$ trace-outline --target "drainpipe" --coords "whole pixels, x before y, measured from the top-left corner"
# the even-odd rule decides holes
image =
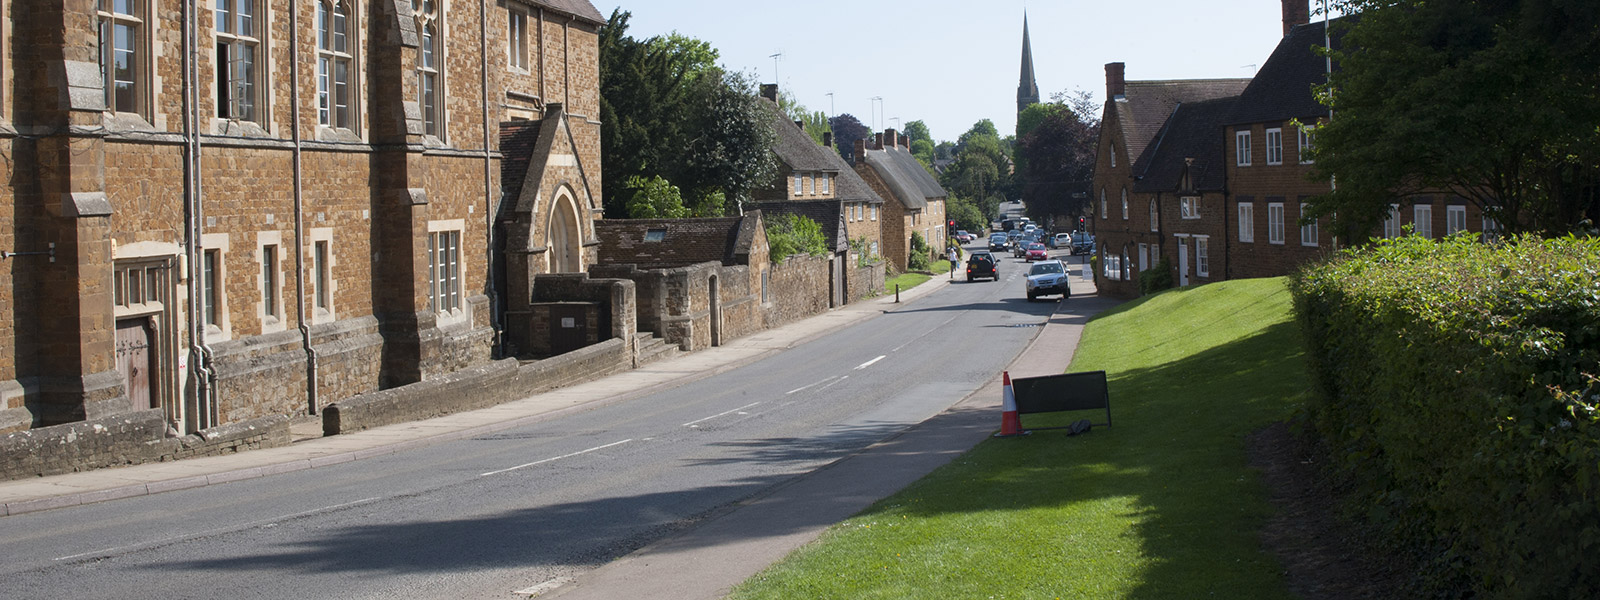
[[[292,60],[290,83],[291,91],[291,115],[293,199],[295,238],[297,308],[298,328],[302,338],[303,349],[307,357],[307,391],[308,413],[312,415],[318,414],[318,354],[312,345],[309,325],[306,317],[305,242],[302,157],[303,150],[300,123],[301,102],[298,69],[299,61]],[[291,2],[290,48],[299,53],[299,38],[300,2]]]
[[[196,0],[185,0],[182,5],[183,31],[182,69],[183,73],[183,112],[185,212],[184,252],[190,267],[186,321],[191,365],[195,382],[194,410],[193,423],[196,431],[218,425],[214,385],[213,352],[204,339],[203,306],[203,281],[197,282],[193,272],[198,268],[203,272],[204,249],[200,245],[203,222],[203,207],[201,202],[202,182],[200,174],[200,147],[197,69],[195,61],[197,17]]]
[[[496,282],[495,217],[492,177],[491,132],[489,121],[490,113],[487,34],[488,0],[480,0],[480,54],[483,60],[480,68],[482,99],[484,199],[485,203],[486,275],[488,285],[491,325],[493,329],[492,357],[501,358],[503,335],[499,299],[499,290]]]

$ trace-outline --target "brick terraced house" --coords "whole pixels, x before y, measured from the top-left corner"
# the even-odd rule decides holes
[[[0,131],[5,179],[0,191],[0,346],[0,433],[124,414],[155,422],[156,437],[185,434],[270,416],[304,415],[358,394],[422,381],[490,361],[514,313],[506,304],[529,301],[524,287],[534,274],[583,271],[594,262],[600,181],[597,30],[605,20],[587,0],[0,0],[1,47]]]

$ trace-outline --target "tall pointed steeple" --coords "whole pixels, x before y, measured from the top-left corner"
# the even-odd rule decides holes
[[[1040,99],[1038,87],[1035,79],[1031,47],[1029,36],[1027,16],[1025,11],[1024,18],[1024,27],[1022,47],[1021,71],[1017,95],[1018,115],[1029,105],[1039,103]]]

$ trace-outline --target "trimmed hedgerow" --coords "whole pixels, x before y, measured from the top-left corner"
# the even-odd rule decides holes
[[[1340,462],[1369,520],[1417,560],[1419,591],[1444,596],[1470,592],[1497,598],[1600,598],[1600,382],[1600,240],[1520,238],[1489,246],[1458,235],[1438,242],[1416,237],[1386,241],[1301,270],[1291,280],[1297,319],[1304,330],[1317,394],[1307,408],[1309,420]]]

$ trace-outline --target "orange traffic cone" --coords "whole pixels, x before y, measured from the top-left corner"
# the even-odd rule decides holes
[[[1028,433],[1021,428],[1014,392],[1008,371],[1004,371],[1003,376],[1003,407],[1002,426],[1001,431],[994,437],[1008,437],[1024,435]]]

